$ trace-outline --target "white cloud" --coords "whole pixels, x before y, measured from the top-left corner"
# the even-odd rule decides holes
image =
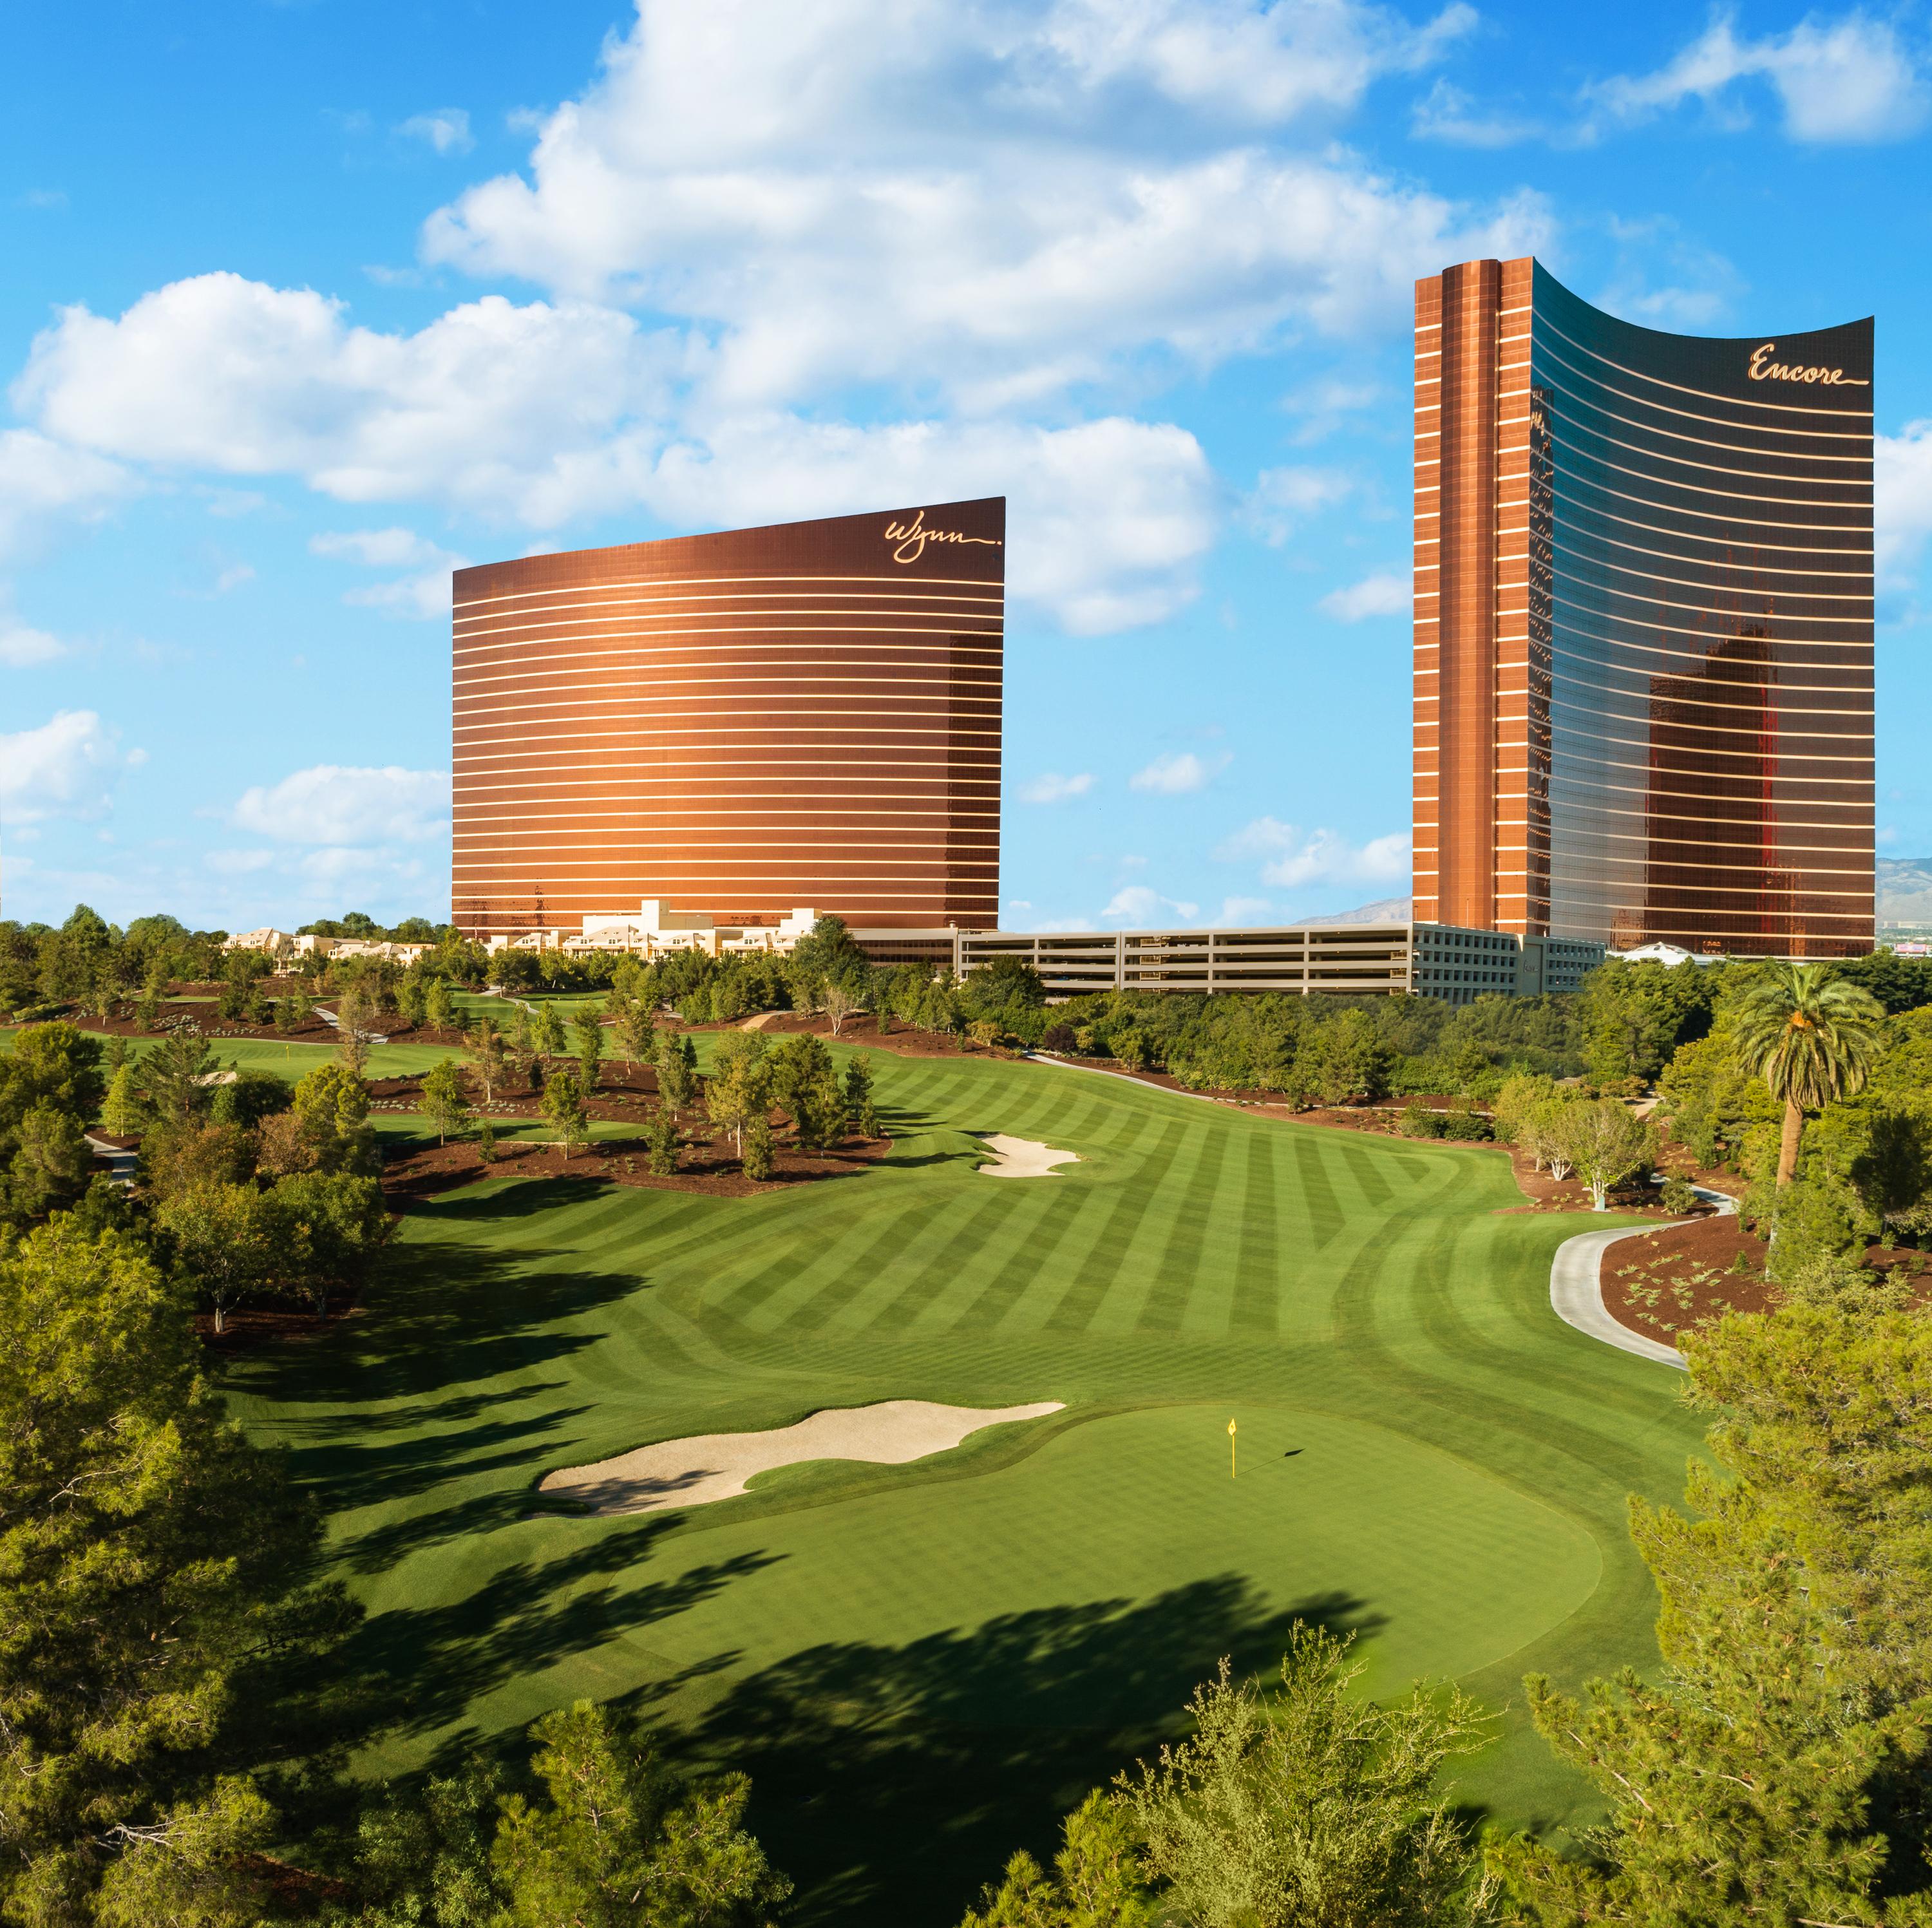
[[[1174,919],[1190,922],[1198,916],[1198,904],[1168,898],[1144,885],[1133,885],[1118,891],[1101,913],[1102,919],[1121,919],[1144,927],[1161,921],[1162,912],[1171,913]]]
[[[226,272],[176,282],[142,297],[116,319],[72,307],[36,339],[12,398],[51,436],[106,456],[236,474],[294,473],[324,494],[353,502],[436,494],[471,507],[544,520],[546,484],[659,395],[670,347],[645,337],[628,316],[576,304],[518,306],[496,295],[457,307],[412,334],[388,334],[346,324],[342,304],[305,289],[279,289]]]
[[[1020,786],[1018,793],[1022,801],[1034,804],[1050,804],[1087,794],[1093,787],[1094,779],[1091,774],[1084,772],[1068,777],[1048,772]]]
[[[1932,419],[1923,419],[1908,424],[1898,436],[1877,435],[1874,445],[1875,560],[1881,580],[1895,587],[1906,581],[1932,529]]]
[[[237,563],[223,568],[217,576],[212,593],[218,597],[256,579],[256,572],[252,565],[244,563]]]
[[[542,121],[528,171],[480,183],[429,220],[422,241],[427,260],[688,318],[712,340],[709,386],[733,405],[785,406],[849,380],[939,388],[978,409],[1058,391],[1150,349],[1198,362],[1262,344],[1288,328],[1346,334],[1371,319],[1398,325],[1415,274],[1446,259],[1529,250],[1547,229],[1540,202],[1525,199],[1479,217],[1330,149],[1297,152],[1231,128],[1352,107],[1376,72],[1413,70],[1472,17],[1458,7],[1418,35],[1385,11],[1339,0],[1271,7],[1234,0],[1108,0],[1033,9],[1000,0],[964,8],[942,0],[727,0],[706,7],[642,0],[632,32],[610,43],[592,83]]]
[[[1224,862],[1262,858],[1260,880],[1270,886],[1292,888],[1316,883],[1358,883],[1408,877],[1411,871],[1410,838],[1405,833],[1392,833],[1358,846],[1337,832],[1323,827],[1304,833],[1294,826],[1267,815],[1253,820],[1222,843],[1214,854]]]
[[[470,151],[474,145],[467,110],[460,108],[444,107],[414,115],[400,123],[397,130],[402,136],[424,142],[439,155],[460,154]]]
[[[28,667],[53,661],[68,653],[66,646],[55,634],[16,621],[3,600],[0,598],[0,664],[10,667]]]
[[[135,479],[118,464],[92,453],[67,446],[28,429],[0,430],[0,556],[24,551],[59,518],[94,520],[137,487]]]
[[[1499,148],[1534,136],[1544,131],[1538,124],[1502,112],[1480,109],[1468,94],[1444,78],[1438,78],[1427,95],[1417,103],[1412,115],[1412,132],[1416,137],[1477,148]]]
[[[251,787],[237,802],[229,816],[236,827],[285,843],[347,847],[421,840],[447,834],[452,781],[447,773],[412,771],[399,767],[360,768],[320,765],[296,772],[273,786]]]
[[[1214,538],[1214,480],[1198,442],[1184,429],[1114,416],[1054,429],[1004,421],[902,421],[864,427],[760,412],[726,415],[681,433],[668,426],[664,344],[612,310],[513,305],[495,296],[455,310],[411,337],[381,334],[345,325],[338,303],[215,274],[165,287],[111,320],[74,308],[38,340],[14,397],[62,435],[131,459],[246,473],[292,471],[326,494],[358,502],[428,496],[551,528],[574,517],[644,507],[675,527],[723,526],[985,493],[1009,493],[1015,508],[1009,586],[1076,633],[1100,633],[1165,617],[1194,593],[1192,566]],[[420,614],[446,609],[446,589],[421,577],[357,596]]]
[[[1731,91],[1742,79],[1761,78],[1777,93],[1789,136],[1808,143],[1868,143],[1903,137],[1918,130],[1926,118],[1929,97],[1922,62],[1892,23],[1855,10],[1832,21],[1808,16],[1786,34],[1754,40],[1738,36],[1731,12],[1720,13],[1702,34],[1660,69],[1649,75],[1618,76],[1592,86],[1586,94],[1612,121],[1634,124],[1695,97],[1733,127],[1747,125],[1749,119]]]
[[[122,772],[146,760],[139,751],[124,754],[118,749],[118,733],[91,710],[62,711],[38,727],[0,736],[0,823],[14,826],[34,824],[51,817],[96,817],[110,808],[113,790]]]
[[[1272,546],[1280,547],[1298,526],[1312,515],[1344,499],[1353,490],[1352,478],[1338,470],[1304,466],[1286,466],[1262,471],[1242,505],[1242,520]]]
[[[1453,4],[1419,30],[1388,10],[1351,3],[1255,7],[1238,0],[1057,0],[1041,23],[1040,38],[1084,88],[1136,82],[1178,103],[1264,124],[1354,106],[1372,81],[1384,73],[1412,71],[1436,58],[1445,45],[1473,29],[1478,16],[1469,6]]]
[[[869,427],[810,422],[790,417],[740,417],[704,440],[679,441],[651,464],[622,447],[609,451],[602,477],[577,476],[586,495],[643,500],[676,526],[730,526],[798,516],[854,512],[899,502],[1004,493],[1010,498],[1008,585],[1015,597],[1042,604],[1075,634],[1100,634],[1165,617],[1194,594],[1193,568],[1214,535],[1213,478],[1199,443],[1184,429],[1114,417],[1057,430],[1005,422],[908,422]]]
[[[371,568],[406,568],[413,572],[387,582],[350,590],[342,598],[346,604],[374,607],[388,614],[421,619],[446,619],[452,608],[452,572],[469,565],[467,558],[443,549],[404,527],[325,532],[310,538],[310,552],[325,557],[352,561]]]
[[[1130,787],[1140,792],[1168,796],[1190,793],[1203,790],[1215,774],[1232,759],[1226,754],[1210,763],[1192,751],[1163,754],[1130,778]]]
[[[1411,580],[1408,577],[1376,573],[1354,584],[1333,592],[1321,598],[1319,607],[1340,620],[1352,623],[1372,617],[1408,615],[1412,607]]]

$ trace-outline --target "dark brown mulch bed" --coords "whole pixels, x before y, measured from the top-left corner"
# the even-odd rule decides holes
[[[1710,1213],[1616,1243],[1603,1256],[1599,1279],[1604,1306],[1618,1321],[1643,1336],[1675,1342],[1676,1335],[1730,1312],[1764,1312],[1781,1303],[1781,1294],[1763,1276],[1768,1247],[1734,1215]],[[1876,1270],[1901,1275],[1922,1300],[1932,1300],[1932,1254],[1874,1246],[1865,1255],[1865,1262]],[[1746,1270],[1732,1270],[1741,1258]]]
[[[646,1170],[642,1139],[600,1141],[566,1159],[558,1147],[500,1141],[494,1162],[484,1165],[473,1142],[461,1141],[400,1149],[385,1165],[382,1180],[386,1200],[392,1210],[406,1210],[409,1204],[490,1177],[552,1178],[562,1177],[638,1187],[733,1197],[755,1196],[802,1183],[857,1175],[889,1156],[892,1141],[852,1140],[823,1154],[808,1155],[783,1144],[776,1148],[773,1178],[762,1181],[747,1178],[722,1133],[684,1147],[676,1174],[658,1177]]]
[[[331,1296],[327,1323],[319,1322],[312,1310],[286,1304],[230,1309],[226,1317],[224,1332],[215,1335],[212,1312],[197,1312],[194,1316],[194,1328],[206,1350],[218,1356],[240,1353],[268,1344],[323,1338],[333,1333],[343,1319],[362,1317],[364,1310],[358,1299],[347,1295]]]

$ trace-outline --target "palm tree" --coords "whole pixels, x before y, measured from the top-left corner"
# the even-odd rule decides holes
[[[1868,991],[1846,979],[1830,977],[1827,964],[1772,963],[1740,999],[1732,1024],[1732,1048],[1746,1075],[1762,1075],[1773,1096],[1785,1105],[1776,1183],[1787,1185],[1795,1169],[1804,1114],[1862,1089],[1882,1046],[1878,1029],[1884,1009]]]

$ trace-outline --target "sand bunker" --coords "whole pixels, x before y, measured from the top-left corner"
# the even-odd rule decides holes
[[[554,1472],[541,1480],[538,1490],[580,1503],[598,1514],[626,1514],[704,1504],[742,1495],[752,1475],[787,1465],[829,1459],[900,1465],[954,1448],[970,1435],[994,1425],[1039,1417],[1063,1409],[1062,1402],[1050,1402],[996,1409],[975,1409],[916,1400],[898,1400],[856,1408],[822,1411],[790,1427],[763,1432],[698,1436],[651,1445],[592,1465]]]
[[[1076,1153],[1048,1147],[1042,1143],[998,1134],[982,1135],[982,1141],[998,1162],[977,1167],[980,1174],[1001,1178],[1022,1178],[1054,1175],[1053,1168],[1060,1164],[1081,1162]]]

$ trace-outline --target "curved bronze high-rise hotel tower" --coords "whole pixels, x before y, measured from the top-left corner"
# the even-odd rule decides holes
[[[584,918],[635,916],[646,900],[728,923],[770,923],[802,906],[878,930],[996,922],[1000,775],[1004,500],[992,499],[513,560],[458,571],[454,590],[454,922],[470,936],[580,930]]]
[[[1657,940],[1698,952],[1835,958],[1870,950],[1874,932],[1872,327],[1869,319],[1811,333],[1720,340],[1671,335],[1624,322],[1588,306],[1526,259],[1466,262],[1417,283],[1414,917],[1630,946]]]

